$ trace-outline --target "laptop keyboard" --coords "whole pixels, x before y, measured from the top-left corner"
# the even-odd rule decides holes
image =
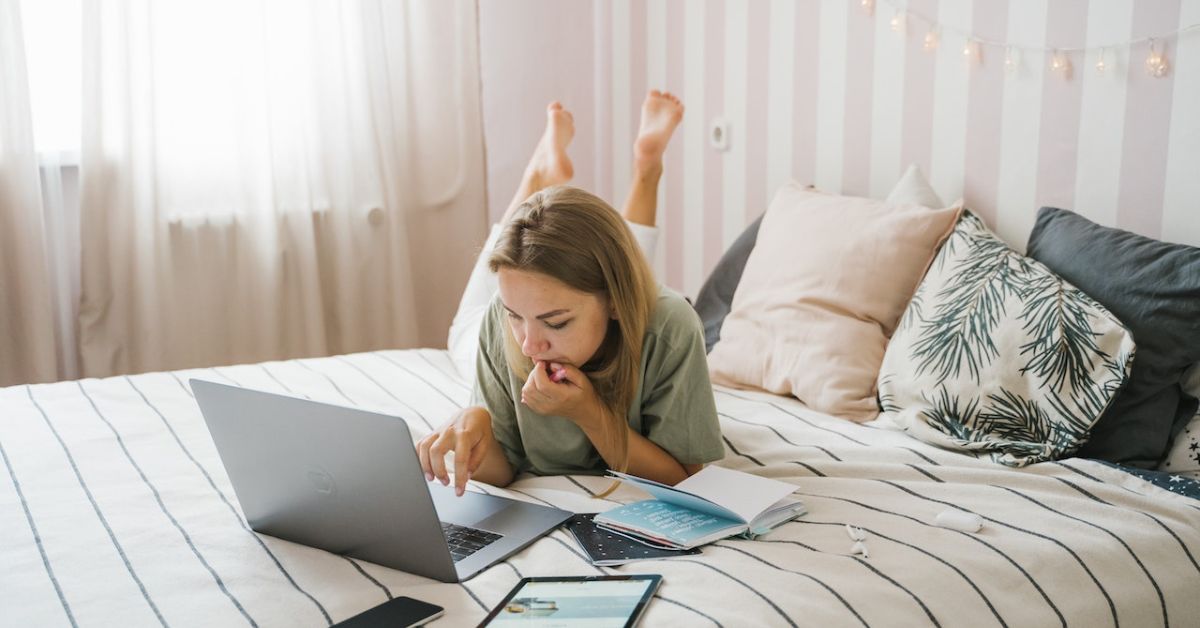
[[[442,522],[442,528],[453,558],[453,562],[458,562],[503,537],[502,535],[473,528]]]

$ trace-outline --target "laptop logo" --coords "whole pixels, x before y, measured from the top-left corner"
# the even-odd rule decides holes
[[[307,477],[317,493],[323,495],[333,495],[335,487],[332,475],[319,468],[310,468],[307,473]]]

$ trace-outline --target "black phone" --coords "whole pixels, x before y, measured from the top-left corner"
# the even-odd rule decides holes
[[[408,597],[397,597],[386,602],[336,624],[333,628],[407,628],[415,626],[419,626],[439,617],[444,613],[445,608]]]

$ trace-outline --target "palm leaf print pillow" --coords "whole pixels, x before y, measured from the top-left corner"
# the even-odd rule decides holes
[[[1130,331],[1102,306],[1039,263],[1014,251],[969,211],[965,211],[917,289],[886,351],[878,382],[881,408],[911,435],[946,448],[987,454],[1000,463],[1014,467],[1064,457],[1078,449],[1087,440],[1090,429],[1128,378],[1135,348]]]

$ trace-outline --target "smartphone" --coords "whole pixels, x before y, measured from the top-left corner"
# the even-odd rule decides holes
[[[406,628],[422,625],[439,617],[444,613],[445,608],[408,597],[397,597],[343,621],[335,625],[334,628]]]

